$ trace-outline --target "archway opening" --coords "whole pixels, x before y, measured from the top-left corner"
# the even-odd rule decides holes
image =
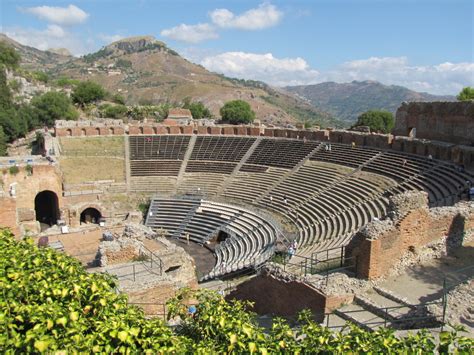
[[[51,226],[57,223],[57,221],[60,215],[59,210],[58,197],[53,191],[46,190],[37,194],[35,198],[35,206],[36,220],[41,223],[41,229]]]
[[[99,224],[100,220],[102,216],[99,210],[91,207],[90,208],[86,208],[81,214],[80,216],[80,220],[81,224],[84,223],[88,223]]]

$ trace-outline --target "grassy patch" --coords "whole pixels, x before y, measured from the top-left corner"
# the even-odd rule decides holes
[[[121,136],[115,136],[109,137],[99,136],[97,137],[61,137],[60,142],[62,149],[62,155],[69,156],[124,156],[124,138]]]
[[[115,180],[115,182],[125,182],[125,164],[124,159],[116,158],[88,157],[62,157],[59,158],[61,169],[63,172],[65,183],[72,184],[82,183],[87,181],[106,180]]]

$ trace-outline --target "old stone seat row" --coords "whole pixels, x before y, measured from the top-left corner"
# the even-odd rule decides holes
[[[182,194],[195,192],[199,189],[208,196],[217,195],[270,210],[281,216],[290,226],[298,231],[300,244],[308,252],[316,250],[321,243],[327,244],[333,239],[335,245],[342,243],[351,235],[374,218],[380,218],[385,215],[388,195],[410,190],[423,190],[427,192],[431,206],[448,205],[458,202],[460,191],[465,190],[467,180],[472,181],[472,176],[459,170],[452,164],[409,154],[331,143],[331,150],[326,148],[327,143],[285,139],[261,139],[246,161],[241,161],[240,171],[234,172],[238,162],[236,157],[243,157],[255,139],[246,137],[234,137],[234,143],[244,148],[241,152],[220,146],[229,143],[227,137],[223,136],[197,140],[200,153],[194,156],[202,160],[190,160],[177,191]],[[230,161],[220,161],[215,158],[221,152],[229,157]],[[176,175],[176,167],[170,175]]]
[[[215,251],[216,263],[214,267],[204,279],[212,278],[265,262],[272,254],[277,235],[276,227],[255,213],[243,208],[221,203],[194,199],[169,199],[153,198],[145,224],[155,230],[163,229],[171,236],[182,238],[189,232],[191,242],[204,244],[220,230],[225,231],[231,236],[221,243],[216,245]]]

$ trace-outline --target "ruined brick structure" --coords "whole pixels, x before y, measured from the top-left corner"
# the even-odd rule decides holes
[[[470,101],[462,102],[415,102],[402,104],[398,109],[396,115],[396,123],[393,132],[396,135],[409,136],[420,139],[425,139],[434,140],[472,146],[474,145],[474,102]]]
[[[374,221],[370,223],[356,235],[347,247],[347,256],[355,257],[357,261],[357,276],[366,279],[376,279],[387,275],[404,254],[408,252],[415,252],[419,248],[445,237],[451,240],[456,240],[462,245],[463,238],[474,232],[474,208],[465,205],[427,209],[426,193],[420,192],[412,192],[396,196],[392,199],[391,218],[381,221]]]

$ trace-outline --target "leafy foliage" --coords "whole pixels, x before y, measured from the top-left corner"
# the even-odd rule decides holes
[[[31,103],[37,110],[39,121],[49,126],[53,125],[55,120],[61,119],[72,120],[77,119],[79,115],[72,103],[70,99],[66,94],[59,92],[48,92],[32,99]]]
[[[112,95],[111,99],[114,103],[118,104],[125,105],[126,102],[124,97],[122,95],[118,94],[113,94],[115,95]]]
[[[14,69],[15,68],[19,65],[21,58],[21,57],[17,51],[11,46],[4,42],[0,42],[0,67],[4,66],[5,67],[10,69]]]
[[[128,112],[128,108],[126,106],[122,105],[116,105],[104,104],[99,107],[101,117],[112,118],[118,118],[122,117]]]
[[[94,82],[90,81],[85,81],[79,83],[74,89],[72,94],[72,98],[73,102],[78,104],[83,105],[97,101],[102,99],[105,97],[106,93],[102,86]]]
[[[3,129],[3,128],[0,124],[0,156],[6,156],[7,154],[7,137],[4,132]]]
[[[194,119],[211,118],[212,114],[208,108],[201,102],[193,102],[188,98],[184,100],[183,108],[188,109],[190,110]]]
[[[457,98],[460,101],[467,101],[474,100],[474,88],[470,87],[464,87],[458,95]]]
[[[393,115],[391,112],[380,110],[371,110],[364,113],[359,116],[357,121],[354,126],[369,126],[372,131],[378,132],[389,133],[393,129],[394,125],[394,120]]]
[[[242,100],[234,100],[225,103],[223,107],[219,110],[223,121],[227,123],[235,124],[246,123],[251,123],[255,118],[255,113],[247,102]]]
[[[70,78],[65,76],[62,76],[57,79],[56,78],[55,84],[60,87],[72,87],[77,86],[80,82],[80,80]]]
[[[284,320],[275,319],[270,332],[265,332],[257,324],[254,314],[248,312],[249,303],[237,301],[228,302],[220,295],[212,291],[182,289],[168,304],[168,318],[180,317],[181,323],[177,328],[171,329],[158,319],[146,319],[142,311],[127,304],[127,296],[116,292],[116,281],[107,274],[93,274],[86,272],[77,260],[48,248],[38,248],[31,240],[15,241],[13,236],[8,230],[0,230],[0,339],[0,352],[5,353],[194,353],[202,354],[215,353],[304,353],[308,352],[328,354],[339,353],[432,353],[436,350],[442,353],[453,352],[468,353],[474,345],[474,340],[458,335],[456,330],[441,333],[437,350],[432,335],[424,331],[401,338],[396,337],[393,330],[383,329],[370,333],[351,325],[343,332],[333,332],[312,321],[310,312],[302,312],[299,317],[297,327],[292,329]],[[188,312],[188,304],[194,304],[196,309],[194,315]]]

